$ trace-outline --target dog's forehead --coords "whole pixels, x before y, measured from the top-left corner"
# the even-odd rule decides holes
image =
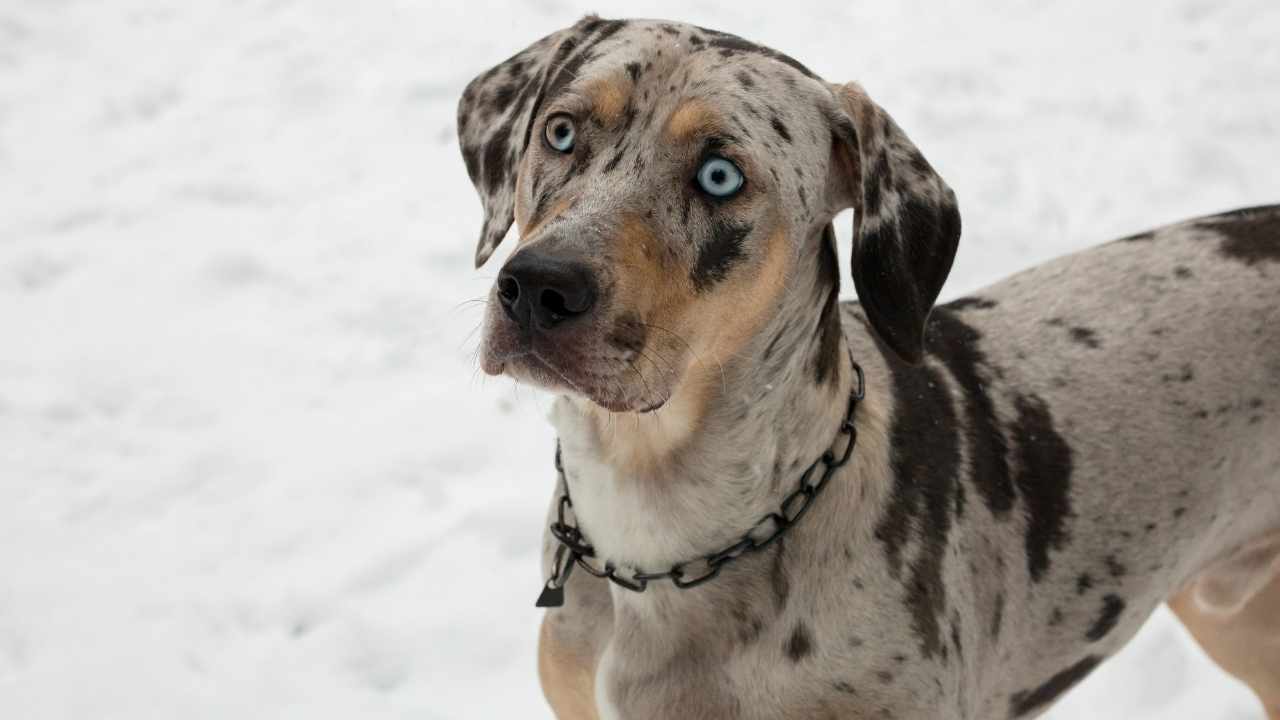
[[[603,81],[630,82],[626,89],[646,95],[636,100],[652,103],[687,96],[715,97],[723,110],[755,110],[762,114],[767,100],[777,102],[813,89],[822,81],[799,62],[777,51],[730,34],[691,25],[660,21],[630,20],[605,41],[592,48],[576,70],[575,75],[562,89],[579,92]]]

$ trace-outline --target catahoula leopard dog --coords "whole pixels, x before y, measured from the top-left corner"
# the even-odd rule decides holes
[[[962,228],[955,196],[902,130],[857,84],[828,84],[788,56],[729,34],[681,24],[587,18],[532,45],[469,83],[457,114],[462,153],[485,210],[476,263],[483,264],[515,222],[520,240],[498,274],[485,315],[481,368],[553,391],[559,473],[545,457],[547,477],[556,477],[545,545],[539,671],[544,693],[559,718],[1030,718],[1039,714],[1129,640],[1158,605],[1166,601],[1211,657],[1254,690],[1274,720],[1280,712],[1280,206],[1242,210],[1163,227],[1036,266],[970,297],[933,308],[956,251]],[[853,208],[852,277],[860,303],[841,303],[833,215]]]

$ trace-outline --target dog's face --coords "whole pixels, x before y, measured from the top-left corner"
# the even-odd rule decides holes
[[[475,261],[483,264],[515,219],[520,243],[499,274],[491,294],[481,351],[482,368],[560,391],[574,393],[612,411],[646,411],[661,406],[682,386],[711,375],[777,312],[799,253],[819,251],[805,244],[841,208],[873,201],[860,215],[863,233],[892,230],[888,252],[873,252],[870,262],[900,262],[916,249],[898,215],[911,203],[916,230],[959,236],[951,194],[888,118],[855,87],[830,87],[790,58],[722,33],[667,22],[586,20],[548,37],[471,82],[459,106],[459,131],[467,168],[485,204],[486,219]],[[927,280],[897,293],[920,325],[937,291]],[[928,246],[941,245],[949,268],[955,238],[926,239]],[[911,329],[898,342],[880,327],[888,343],[909,356]],[[866,180],[863,168],[874,164],[887,177],[900,166],[901,176]],[[878,153],[866,158],[871,140]]]

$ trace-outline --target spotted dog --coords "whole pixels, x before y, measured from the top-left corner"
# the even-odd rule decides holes
[[[1255,690],[1274,720],[1280,713],[1280,207],[1251,208],[1185,222],[1095,247],[1022,272],[973,296],[934,308],[962,232],[955,196],[898,125],[858,85],[825,83],[795,59],[729,34],[681,24],[587,18],[532,45],[469,83],[457,113],[462,153],[485,210],[476,263],[482,265],[515,222],[520,240],[498,275],[485,317],[481,367],[559,393],[553,412],[561,467],[548,520],[558,522],[567,495],[575,542],[590,545],[592,566],[633,582],[752,537],[810,477],[805,470],[841,444],[841,421],[862,369],[866,395],[855,407],[853,453],[786,533],[756,552],[739,548],[712,579],[689,589],[657,578],[638,593],[582,571],[566,576],[562,540],[548,533],[542,577],[565,597],[541,625],[539,671],[545,695],[560,718],[1031,718],[1041,713],[1130,639],[1158,604],[1167,601],[1212,658]],[[832,216],[853,207],[852,277],[860,303],[842,303]]]

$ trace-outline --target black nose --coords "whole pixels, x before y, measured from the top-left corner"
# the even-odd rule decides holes
[[[545,330],[587,313],[595,303],[597,294],[596,285],[589,269],[583,261],[560,257],[534,250],[525,250],[513,256],[499,274],[497,285],[498,298],[505,312],[523,328],[528,330],[532,323]]]

